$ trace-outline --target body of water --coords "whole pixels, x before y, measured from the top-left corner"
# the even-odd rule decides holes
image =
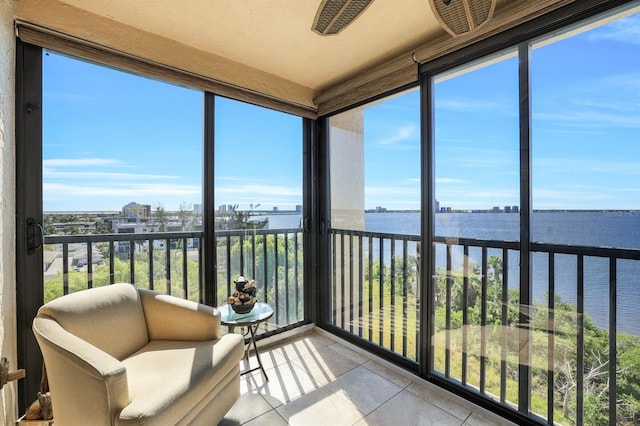
[[[534,242],[556,244],[629,249],[640,249],[640,211],[620,211],[556,212],[534,212],[532,216],[531,238]],[[506,213],[444,213],[435,215],[436,236],[503,241],[519,241],[519,215]],[[617,262],[617,323],[619,332],[640,335],[640,326],[637,310],[640,305],[640,261],[621,260]],[[584,304],[586,313],[598,327],[609,327],[609,263],[606,258],[584,257]],[[413,235],[420,235],[420,214],[415,212],[365,213],[366,231]],[[577,262],[575,256],[557,255],[555,259],[555,291],[563,300],[575,304],[577,300]],[[533,294],[534,300],[544,301],[548,292],[548,264],[546,255],[534,254],[532,260]],[[300,225],[300,215],[269,215],[269,228],[294,228]],[[519,252],[509,252],[508,280],[510,288],[517,288],[519,284]],[[480,250],[471,250],[470,261],[481,264]],[[444,249],[435,254],[438,266],[444,267],[445,257]],[[462,265],[462,256],[460,252],[453,257],[454,265]],[[489,255],[501,255],[499,251],[489,250]]]

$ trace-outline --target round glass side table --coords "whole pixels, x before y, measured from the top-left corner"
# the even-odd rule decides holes
[[[240,375],[244,375],[254,371],[261,370],[266,380],[269,380],[261,361],[255,339],[256,332],[260,324],[272,317],[274,313],[273,309],[266,303],[257,302],[251,311],[245,314],[239,314],[233,311],[232,307],[228,304],[222,305],[217,308],[221,314],[221,324],[227,326],[230,332],[234,332],[235,327],[247,327],[247,332],[241,333],[246,337],[249,333],[249,340],[245,349],[245,358],[248,362],[248,354],[251,346],[253,346],[259,366],[254,368],[243,371]]]

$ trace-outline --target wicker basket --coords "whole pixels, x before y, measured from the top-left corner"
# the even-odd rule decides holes
[[[234,304],[230,305],[234,312],[240,314],[244,314],[248,313],[252,310],[255,305],[255,302],[251,303],[241,304]]]

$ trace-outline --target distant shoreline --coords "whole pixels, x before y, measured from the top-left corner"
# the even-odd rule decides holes
[[[581,212],[590,213],[629,213],[640,214],[640,209],[579,209],[575,210],[567,209],[534,209],[532,213],[577,213]],[[121,211],[118,210],[114,211],[44,211],[43,215],[60,215],[64,214],[73,215],[120,215]],[[493,213],[516,214],[520,212],[511,212],[487,210],[452,210],[447,212],[436,212],[436,214],[463,214],[476,213],[478,214]],[[302,212],[290,210],[274,211],[266,210],[252,211],[257,215],[302,215]],[[364,213],[420,213],[420,210],[413,209],[403,210],[389,209],[385,210],[367,209]],[[166,211],[167,215],[177,212],[171,211]]]
[[[636,213],[640,214],[640,209],[578,209],[574,210],[566,209],[534,209],[532,213],[569,213],[584,212],[599,213],[597,212],[606,213]],[[445,214],[464,213],[462,214],[475,213],[481,214],[488,213],[495,213],[516,214],[520,212],[507,212],[501,211],[497,212],[492,210],[453,210],[445,212],[436,212],[436,214]],[[386,210],[382,211],[373,209],[365,210],[365,213],[420,213],[420,210]]]

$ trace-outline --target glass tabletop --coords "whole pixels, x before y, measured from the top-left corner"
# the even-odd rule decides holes
[[[221,321],[223,325],[230,325],[234,326],[236,325],[243,326],[250,325],[259,323],[268,319],[274,314],[273,309],[268,304],[264,303],[258,302],[251,311],[245,314],[239,314],[233,311],[230,305],[226,304],[217,307],[221,314]]]

